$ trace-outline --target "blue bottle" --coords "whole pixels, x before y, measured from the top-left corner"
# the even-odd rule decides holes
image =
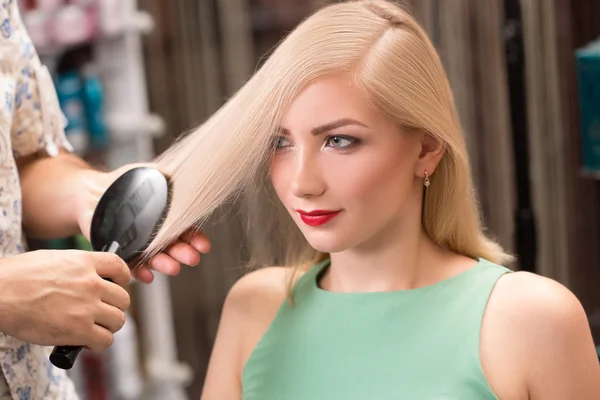
[[[600,37],[584,47],[576,51],[577,71],[579,84],[580,118],[583,168],[584,172],[596,177],[600,177]]]
[[[65,128],[65,132],[69,141],[73,146],[76,153],[83,154],[87,151],[88,145],[88,135],[86,129],[86,120],[84,112],[84,106],[81,100],[82,85],[80,77],[77,71],[73,70],[60,73],[56,79],[56,91],[60,106],[68,122]]]
[[[82,75],[82,100],[84,105],[85,115],[87,123],[87,129],[89,133],[90,143],[91,149],[103,149],[107,147],[109,143],[109,138],[105,122],[103,102],[103,87],[102,82],[93,65],[89,64],[83,68]]]

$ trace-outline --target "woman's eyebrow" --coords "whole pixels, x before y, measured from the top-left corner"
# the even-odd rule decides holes
[[[356,125],[369,128],[368,126],[356,120],[349,118],[342,118],[316,127],[311,130],[311,134],[316,136],[330,131],[337,128],[350,125]],[[290,131],[287,129],[280,126],[277,130],[278,133],[284,136],[290,135]]]

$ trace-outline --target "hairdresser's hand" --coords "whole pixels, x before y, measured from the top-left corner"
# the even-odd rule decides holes
[[[158,254],[150,259],[147,265],[136,265],[131,274],[138,280],[145,283],[151,283],[154,277],[152,269],[172,276],[176,275],[180,272],[182,264],[193,266],[199,264],[202,253],[206,253],[210,251],[210,240],[204,235],[200,233],[190,231],[180,237],[180,239],[169,247],[163,252]]]
[[[182,235],[179,240],[164,251],[151,258],[147,265],[136,265],[132,270],[132,276],[143,283],[152,283],[154,276],[151,269],[173,276],[180,272],[182,264],[192,266],[198,265],[201,254],[210,251],[210,241],[206,236],[200,233],[191,231]],[[150,163],[137,163],[126,165],[110,172],[88,171],[86,177],[87,193],[82,193],[78,221],[81,231],[89,239],[92,216],[96,206],[101,196],[116,179],[129,170],[136,167],[156,167]]]
[[[113,333],[121,329],[125,321],[124,311],[129,307],[130,299],[128,292],[123,288],[128,284],[130,277],[130,270],[123,260],[113,254],[73,250],[40,250],[0,259],[0,331],[26,342],[44,345],[83,345],[94,351],[103,351],[111,345],[113,340]],[[101,278],[110,278],[112,282]]]

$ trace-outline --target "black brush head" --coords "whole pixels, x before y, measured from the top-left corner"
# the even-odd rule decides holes
[[[119,177],[105,192],[97,205],[92,219],[90,235],[90,242],[94,251],[105,251],[115,241],[120,247],[119,254],[122,259],[129,263],[139,256],[147,247],[156,231],[160,225],[166,213],[169,202],[169,186],[167,178],[158,170],[147,167],[138,167],[130,170]]]

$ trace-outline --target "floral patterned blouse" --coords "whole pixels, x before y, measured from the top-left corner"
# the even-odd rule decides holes
[[[15,162],[16,158],[44,150],[48,156],[56,156],[60,147],[73,151],[64,134],[64,117],[59,106],[51,77],[48,71],[41,63],[22,22],[16,0],[0,0],[0,257],[15,255],[26,250],[21,224],[21,196],[18,172]],[[73,384],[64,371],[56,368],[47,359],[52,348],[29,344],[0,333],[0,400],[27,400],[50,399],[73,400],[78,399]]]

